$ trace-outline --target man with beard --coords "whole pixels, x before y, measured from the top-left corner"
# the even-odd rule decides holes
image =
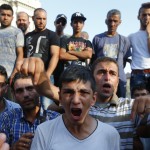
[[[29,19],[29,15],[25,12],[18,12],[17,15],[17,22],[16,20],[17,27],[21,29],[24,34],[24,35],[28,33],[28,29],[30,24]]]
[[[119,81],[119,68],[117,62],[112,58],[108,57],[104,57],[102,58],[98,58],[93,64],[92,68],[92,72],[96,81],[97,93],[97,100],[96,105],[91,108],[90,113],[92,116],[98,119],[115,127],[118,131],[120,135],[121,139],[121,150],[133,150],[133,139],[135,131],[135,130],[138,126],[138,122],[140,121],[140,117],[144,116],[148,113],[150,113],[150,97],[148,96],[143,97],[138,99],[120,98],[117,97],[116,93]],[[138,114],[139,115],[135,115],[137,110]],[[146,123],[150,122],[150,120],[147,120]]]
[[[12,81],[12,87],[14,95],[16,102],[20,104],[21,108],[12,109],[11,111],[4,112],[0,117],[0,132],[5,133],[7,137],[6,141],[10,146],[13,149],[22,150],[20,149],[28,150],[31,148],[30,147],[34,133],[38,125],[43,122],[47,120],[52,119],[58,116],[58,113],[50,111],[47,111],[43,110],[41,106],[40,107],[39,95],[36,91],[33,85],[31,76],[25,75],[20,73],[16,73]]]
[[[97,100],[96,105],[91,108],[90,113],[92,116],[98,119],[103,122],[107,123],[115,127],[118,131],[120,135],[121,139],[121,150],[132,150],[133,148],[133,137],[135,129],[139,120],[139,117],[142,117],[150,113],[150,97],[149,95],[133,100],[126,98],[118,98],[116,95],[117,88],[119,80],[118,66],[116,61],[112,58],[106,57],[102,58],[97,59],[93,65],[92,70],[94,77],[96,81]],[[42,95],[44,95],[51,98],[51,94],[53,93],[53,96],[58,97],[55,95],[58,95],[58,91],[52,90],[50,82],[47,86],[48,81],[47,79],[42,77],[46,74],[44,70],[43,63],[39,58],[32,58],[22,61],[21,66],[20,65],[20,64],[16,66],[18,71],[20,71],[25,74],[32,74],[33,76],[33,82],[36,88],[40,93]],[[150,123],[150,119],[145,122]]]
[[[110,57],[117,61],[118,62],[119,70],[119,74],[120,78],[118,88],[117,95],[120,97],[126,97],[126,76],[124,70],[125,65],[127,61],[131,54],[130,53],[130,44],[129,40],[125,36],[121,35],[117,32],[117,30],[122,21],[121,18],[121,13],[120,11],[116,9],[111,9],[113,10],[108,11],[105,22],[107,26],[107,31],[104,32],[97,35],[93,38],[93,43],[92,41],[94,52],[94,57],[92,61],[92,62],[98,58],[106,56],[106,57]]]
[[[46,72],[48,76],[52,83],[54,83],[54,79],[53,74],[56,67],[59,59],[59,55],[60,47],[59,48],[60,43],[60,39],[57,34],[53,31],[46,28],[47,20],[47,12],[42,8],[38,8],[34,10],[34,15],[32,18],[35,26],[35,30],[32,31],[25,35],[25,42],[24,57],[38,57],[42,59],[44,63]],[[48,109],[47,108],[51,102],[50,100],[42,97],[41,99],[44,109]]]
[[[95,81],[91,72],[88,68],[80,65],[72,65],[67,67],[65,71],[61,74],[59,85],[60,90],[59,94],[60,98],[60,102],[65,110],[65,113],[53,120],[45,122],[40,127],[39,125],[36,132],[31,146],[31,150],[70,150],[83,150],[83,146],[87,150],[120,150],[120,138],[118,133],[113,127],[99,121],[88,114],[90,107],[94,105],[96,101],[96,94]],[[64,138],[66,141],[68,142],[64,142]]]

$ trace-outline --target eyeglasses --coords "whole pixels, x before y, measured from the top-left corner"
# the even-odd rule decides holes
[[[66,21],[62,20],[60,20],[56,21],[56,24],[59,25],[61,23],[62,26],[65,26],[66,25]]]

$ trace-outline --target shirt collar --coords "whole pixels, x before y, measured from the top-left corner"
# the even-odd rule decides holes
[[[109,102],[108,103],[104,103],[96,102],[95,107],[104,107],[102,108],[106,107],[115,106],[117,107],[119,103],[118,102],[119,99],[117,95],[115,94],[113,94],[113,95]]]

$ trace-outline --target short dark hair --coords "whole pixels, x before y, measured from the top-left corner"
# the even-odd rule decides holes
[[[13,11],[12,7],[10,5],[6,4],[2,4],[0,7],[0,11],[3,10],[8,10],[12,11],[12,16],[14,12]]]
[[[140,83],[134,86],[133,87],[131,91],[132,95],[133,95],[136,90],[147,90],[148,92],[148,90],[145,84],[144,83]]]
[[[108,11],[107,15],[107,19],[109,16],[115,15],[119,15],[121,19],[121,12],[120,11],[116,9],[111,9],[113,10]]]
[[[147,3],[142,3],[140,9],[139,7],[138,16],[139,17],[142,9],[149,9],[150,7],[150,2],[145,2]]]
[[[8,79],[7,72],[5,67],[1,65],[0,66],[0,75],[4,76],[7,83]]]
[[[14,85],[16,81],[16,80],[21,79],[32,78],[32,76],[30,75],[26,75],[19,72],[17,72],[14,76],[12,80],[11,87],[13,91],[14,89]]]
[[[95,80],[92,74],[90,69],[87,67],[86,67],[79,65],[71,65],[66,69],[65,69],[63,73],[61,75],[59,81],[59,86],[60,90],[62,88],[62,84],[66,82],[68,83],[73,81],[80,80],[78,81],[83,81],[85,83],[89,81],[91,85],[91,87],[94,93],[96,90],[96,88],[95,84],[96,86]]]
[[[113,63],[117,66],[118,70],[118,76],[119,74],[119,67],[117,63],[117,61],[112,58],[108,57],[99,57],[101,58],[97,58],[93,63],[91,69],[92,73],[94,74],[95,69],[97,65],[98,64],[102,62],[112,62]]]

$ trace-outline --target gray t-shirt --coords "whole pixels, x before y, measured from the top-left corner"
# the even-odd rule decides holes
[[[75,137],[69,132],[64,124],[62,117],[63,116],[60,116],[53,120],[49,121],[48,121],[38,126],[36,132],[31,146],[31,150],[84,150],[82,149],[91,150],[119,150],[120,148],[120,137],[116,129],[111,126],[106,124],[99,121],[97,127],[93,133],[86,138],[82,140],[78,139]]]
[[[24,45],[24,36],[21,30],[12,26],[2,29],[0,27],[0,64],[6,68],[8,75],[9,76],[10,76],[14,67],[14,66],[16,59],[16,47],[23,47]]]

